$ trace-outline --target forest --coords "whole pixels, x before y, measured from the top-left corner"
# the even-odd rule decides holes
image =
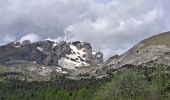
[[[20,80],[16,78],[18,77],[12,78],[4,77],[7,75],[1,73],[0,77],[5,79],[4,80],[6,81],[1,81],[0,84],[0,100],[170,100],[170,76],[162,67],[158,66],[157,66],[153,69],[152,73],[147,73],[145,69],[145,71],[134,68],[124,68],[120,69],[113,74],[106,78],[98,79],[93,78],[91,79],[87,79],[75,80],[67,79],[63,77],[57,78],[53,78],[49,81],[34,81],[30,82],[25,79],[26,80]],[[17,74],[15,73],[7,73],[10,74]]]

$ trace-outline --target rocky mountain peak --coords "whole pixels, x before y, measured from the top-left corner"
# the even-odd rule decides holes
[[[133,47],[129,50],[123,54],[118,56],[118,55],[113,56],[111,57],[105,62],[101,65],[96,67],[95,65],[93,68],[87,68],[81,69],[72,73],[72,76],[76,76],[72,78],[77,78],[77,76],[83,77],[89,76],[95,76],[99,78],[107,76],[109,72],[112,72],[123,67],[124,66],[128,65],[137,66],[142,66],[146,64],[153,64],[154,67],[154,63],[160,64],[166,66],[170,66],[170,32],[166,32],[158,35],[153,36],[140,42]]]
[[[131,66],[142,66],[146,64],[152,64],[152,62],[161,64],[166,66],[170,66],[170,32],[166,32],[149,38],[144,40],[137,44],[132,48],[123,54],[121,55],[117,55],[110,57],[107,61],[103,63],[103,53],[99,52],[95,52],[90,44],[91,43],[77,41],[73,42],[60,41],[46,40],[33,43],[27,40],[20,42],[13,42],[3,46],[0,46],[0,64],[7,65],[8,71],[21,72],[26,71],[30,73],[35,73],[39,75],[47,76],[52,74],[63,75],[68,75],[65,77],[75,79],[95,77],[98,78],[107,77],[108,73],[115,71],[127,65]]]
[[[92,50],[92,45],[91,47],[90,43],[77,41],[75,42],[58,41],[46,40],[38,42],[32,43],[28,40],[26,40],[22,42],[13,42],[6,45],[0,47],[0,51],[3,51],[3,54],[0,54],[0,62],[6,63],[13,62],[18,62],[22,61],[31,62],[48,66],[55,66],[63,68],[76,70],[77,67],[88,66],[93,65],[97,65],[102,63],[103,61],[103,54],[100,52],[95,52],[95,54]]]

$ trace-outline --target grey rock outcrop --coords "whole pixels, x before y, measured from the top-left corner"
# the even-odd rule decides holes
[[[24,61],[33,62],[39,64],[50,66],[57,66],[61,67],[65,66],[66,68],[70,66],[80,67],[83,66],[97,65],[103,63],[103,54],[100,52],[96,52],[94,56],[94,54],[92,54],[92,48],[90,44],[89,43],[76,41],[77,42],[71,42],[59,41],[59,42],[47,40],[42,41],[33,43],[30,43],[30,41],[26,40],[21,43],[17,42],[17,43],[14,42],[0,47],[0,51],[4,51],[0,53],[0,63],[13,62],[18,61]]]
[[[107,76],[110,72],[113,72],[127,65],[138,66],[142,66],[148,63],[151,65],[155,65],[155,63],[160,64],[164,66],[170,66],[170,32],[166,32],[149,38],[144,40],[137,44],[132,48],[128,51],[121,55],[120,56],[116,55],[112,57],[102,64],[98,66],[95,66],[88,68],[81,69],[72,73],[72,77],[70,78],[77,78],[77,76],[80,76],[80,78],[85,77],[95,77],[99,78]]]
[[[23,43],[17,42],[16,45],[22,44],[20,45],[27,45],[31,43],[32,42],[28,40],[24,40],[24,41],[21,42]]]

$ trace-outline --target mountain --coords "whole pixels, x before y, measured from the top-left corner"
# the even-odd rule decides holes
[[[123,99],[135,100],[139,98],[143,100],[169,100],[170,88],[170,32],[166,32],[158,35],[153,36],[140,42],[128,51],[121,55],[115,55],[109,58],[107,61],[103,62],[103,54],[100,52],[96,52],[92,51],[92,47],[89,43],[77,41],[73,42],[58,41],[46,40],[33,43],[30,43],[30,41],[26,40],[21,43],[19,42],[14,42],[0,47],[0,97],[2,100],[7,99],[12,100],[16,99],[17,100],[21,99],[23,100],[28,99],[44,100],[42,99],[73,100],[105,100],[109,99],[111,100],[118,99],[122,98]]]
[[[110,57],[107,61],[103,62],[103,54],[100,52],[96,52],[92,51],[92,47],[89,43],[77,41],[75,42],[55,41],[49,40],[39,41],[41,42],[30,43],[30,41],[26,40],[21,43],[19,42],[14,42],[0,47],[0,68],[1,72],[9,72],[7,73],[13,72],[22,73],[19,76],[22,80],[23,76],[29,77],[30,80],[46,80],[50,78],[48,77],[55,76],[59,77],[64,76],[67,78],[75,79],[90,78],[100,78],[107,77],[111,74],[120,69],[125,67],[130,68],[135,68],[148,71],[152,74],[152,70],[158,65],[160,65],[168,72],[170,72],[170,32],[164,32],[166,33],[159,34],[151,37],[140,42],[133,47],[122,55],[117,55]]]
[[[0,46],[0,63],[2,67],[0,68],[7,72],[20,72],[26,74],[27,74],[33,77],[36,75],[37,77],[50,76],[53,74],[61,75],[63,74],[67,74],[76,70],[81,67],[92,66],[97,66],[102,63],[103,63],[103,54],[100,52],[96,52],[92,51],[92,47],[89,43],[85,42],[76,41],[76,42],[55,41],[50,40],[46,40],[38,42],[32,43],[30,41],[26,40],[21,43],[22,42],[13,42],[6,45]]]
[[[95,67],[96,66],[87,69],[87,68],[82,69],[79,71],[75,71],[73,74],[72,72],[72,76],[91,77],[95,76],[99,78],[107,76],[111,71],[111,73],[117,70],[118,69],[125,67],[133,67],[140,68],[144,69],[153,68],[157,65],[155,64],[161,65],[168,71],[170,71],[170,32],[166,32],[161,34],[153,36],[149,38],[144,40],[137,44],[125,53],[119,56],[119,55],[112,56],[112,57],[105,62],[99,66]]]
[[[103,62],[103,54],[100,52],[93,52],[90,43],[75,41],[77,42],[54,41],[48,40],[32,43],[30,41],[26,40],[21,43],[19,42],[14,42],[0,47],[0,97],[2,100],[6,99],[13,100],[23,100],[32,99],[41,100],[45,99],[60,100],[104,100],[125,99],[134,100],[138,99],[147,100],[169,100],[170,88],[170,32],[166,32],[149,38],[144,40],[137,44],[127,52],[121,55],[116,55],[111,57],[105,62]]]
[[[127,52],[120,56],[115,59],[114,58],[110,61],[107,62],[106,65],[110,65],[115,68],[121,67],[122,66],[126,64],[141,65],[139,64],[146,63],[151,61],[155,61],[164,55],[170,52],[170,32],[165,32],[167,33],[164,33],[154,36],[151,37],[142,41],[136,45],[131,49]],[[170,63],[170,62],[168,63],[169,65]]]

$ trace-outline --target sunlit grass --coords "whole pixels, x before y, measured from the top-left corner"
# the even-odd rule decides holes
[[[165,45],[169,47],[170,47],[170,32],[165,32],[167,33],[160,34],[152,37],[144,40],[145,41],[142,41],[146,46],[151,45]]]

